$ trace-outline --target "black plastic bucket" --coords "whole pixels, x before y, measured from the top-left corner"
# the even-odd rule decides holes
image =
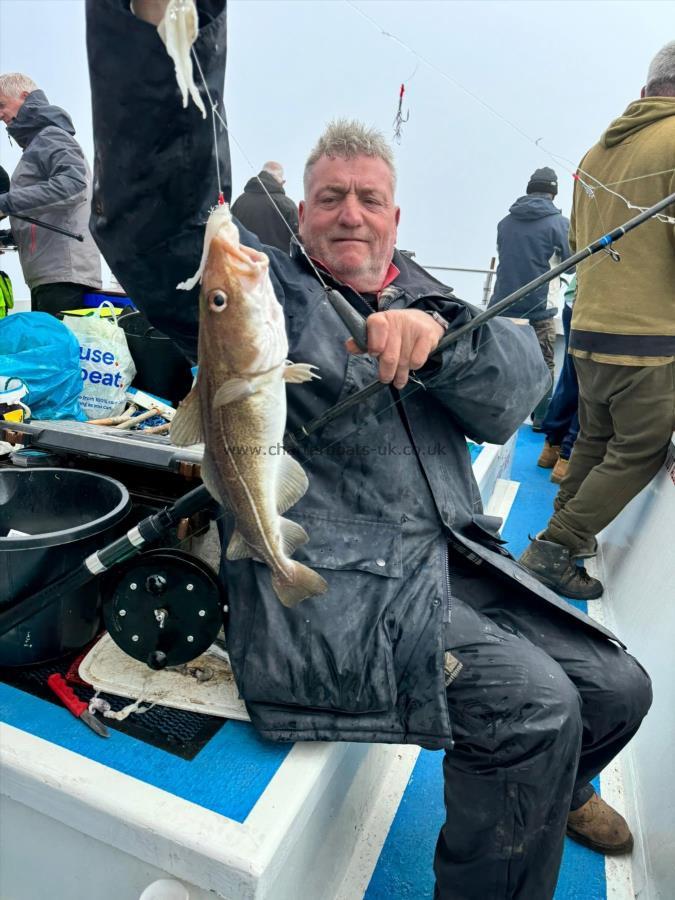
[[[126,313],[119,318],[118,322],[125,332],[129,349],[136,368],[136,375],[133,382],[135,387],[167,400],[175,406],[189,393],[192,385],[192,377],[189,364],[183,355],[168,337],[156,329],[139,312],[135,311]]]
[[[119,525],[129,512],[131,504],[128,492],[124,485],[110,477],[79,470],[55,468],[18,469],[0,469],[0,609],[29,596],[47,583],[76,569],[87,556],[115,538]],[[0,637],[0,666],[28,665],[57,658],[86,645],[98,632],[100,621],[98,584],[92,583],[64,594],[60,600]],[[7,537],[9,530],[23,532],[25,536]]]

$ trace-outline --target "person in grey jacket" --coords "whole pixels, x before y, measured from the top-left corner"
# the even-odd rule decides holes
[[[437,897],[446,900],[553,897],[566,827],[598,849],[625,853],[632,842],[627,825],[589,786],[591,780],[635,733],[652,700],[649,678],[613,635],[552,593],[513,560],[497,533],[499,522],[484,515],[465,440],[505,442],[543,391],[548,375],[534,333],[497,318],[429,360],[444,332],[472,320],[478,312],[395,248],[398,219],[393,156],[382,135],[356,122],[337,122],[328,127],[307,160],[299,222],[301,245],[288,254],[267,246],[272,282],[284,310],[290,359],[319,366],[321,380],[288,391],[288,432],[298,437],[295,454],[307,472],[310,488],[289,514],[308,531],[311,540],[293,555],[323,574],[329,591],[290,610],[278,602],[266,567],[252,560],[223,561],[221,574],[229,594],[228,648],[237,684],[257,731],[271,741],[317,740],[413,743],[444,751],[447,816],[436,852]],[[134,0],[135,22],[125,0],[87,0],[87,28],[97,165],[92,231],[113,269],[156,325],[195,358],[199,291],[177,292],[175,286],[200,260],[206,218],[217,194],[216,152],[226,198],[231,192],[226,129],[217,126],[217,149],[196,108],[181,109],[173,68],[155,29],[159,3]],[[224,0],[199,0],[200,30],[195,46],[212,97],[220,106],[225,65],[226,23]],[[322,279],[367,319],[368,354],[360,354],[327,299]],[[390,387],[302,439],[302,427],[377,377]],[[133,177],[160,132],[170,166],[144,167],[142,179]],[[223,512],[223,539],[228,543],[234,523]],[[260,249],[260,242],[242,227],[241,240]],[[166,189],[170,182],[182,184],[180,193]],[[408,377],[414,368],[425,389]],[[193,155],[183,153],[188,135]]]
[[[568,241],[569,221],[553,203],[558,191],[558,182],[556,172],[547,166],[534,171],[528,182],[525,196],[521,196],[511,205],[508,215],[499,222],[497,230],[497,246],[499,261],[494,291],[490,301],[490,307],[547,271],[554,264],[570,256]],[[543,356],[551,374],[550,385],[532,413],[532,426],[534,431],[540,431],[551,399],[555,372],[554,355],[556,334],[554,320],[557,310],[556,301],[560,286],[558,279],[552,283],[540,286],[502,314],[509,317],[527,319],[536,332]]]
[[[82,307],[82,294],[92,288],[101,288],[101,271],[100,256],[89,231],[88,224],[91,195],[91,174],[82,150],[75,138],[72,120],[64,110],[50,104],[45,95],[29,77],[20,73],[0,74],[0,118],[6,125],[8,134],[23,150],[22,156],[12,175],[9,190],[0,193],[0,217],[9,215],[12,235],[17,246],[24,278],[31,292],[31,309],[55,314],[64,309]],[[11,214],[23,214],[84,236],[83,242],[21,220]]]

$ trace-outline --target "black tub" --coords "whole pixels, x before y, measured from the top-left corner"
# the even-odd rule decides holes
[[[167,336],[156,330],[139,312],[135,311],[123,314],[118,321],[120,326],[125,332],[129,349],[137,371],[133,386],[167,400],[175,406],[186,397],[192,386],[192,377],[190,367],[184,356]]]
[[[21,600],[51,581],[77,568],[87,556],[114,538],[119,525],[130,510],[130,498],[125,486],[110,477],[78,470],[53,468],[19,469],[0,469],[0,609]],[[0,666],[28,665],[59,657],[82,647],[95,636],[99,627],[98,587],[95,582],[68,593],[60,600],[0,638]],[[7,537],[9,530],[28,533],[23,537]]]

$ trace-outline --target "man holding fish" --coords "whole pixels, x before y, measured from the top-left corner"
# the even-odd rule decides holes
[[[171,433],[175,442],[205,441],[203,480],[223,506],[224,557],[222,569],[230,600],[229,649],[236,680],[256,729],[270,741],[333,740],[408,743],[444,750],[447,817],[435,854],[438,898],[552,898],[566,830],[601,852],[629,852],[633,842],[625,821],[596,795],[589,783],[634,735],[652,700],[649,678],[611,634],[541,585],[504,551],[495,520],[483,514],[464,438],[504,443],[543,394],[549,376],[533,334],[498,317],[429,360],[445,331],[470,321],[476,312],[394,247],[399,217],[392,152],[380,134],[356,122],[331,123],[307,160],[298,242],[290,255],[262,245],[219,205],[213,129],[187,97],[202,93],[205,106],[221,103],[226,43],[225,0],[185,0],[107,0],[88,0],[88,35],[97,159],[92,231],[114,273],[146,315],[200,365],[197,384],[177,414]],[[294,442],[285,439],[378,377],[390,387]],[[360,352],[327,296],[335,288],[367,321],[367,352]],[[225,128],[214,125],[223,194],[229,199],[229,154]],[[206,82],[194,85],[189,52],[192,42]],[[182,109],[175,75],[188,105]]]

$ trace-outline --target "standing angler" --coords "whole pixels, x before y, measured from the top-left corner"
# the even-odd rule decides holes
[[[24,279],[30,289],[32,310],[58,314],[61,310],[83,307],[83,293],[101,286],[100,256],[88,228],[91,199],[91,174],[81,147],[74,137],[75,131],[71,118],[66,111],[49,103],[47,97],[28,76],[20,73],[0,74],[0,119],[6,126],[8,134],[22,149],[22,155],[12,175],[8,191],[0,193],[0,218],[9,214],[12,234],[17,246]],[[12,214],[36,217],[45,222],[85,236],[81,242],[16,218]]]

